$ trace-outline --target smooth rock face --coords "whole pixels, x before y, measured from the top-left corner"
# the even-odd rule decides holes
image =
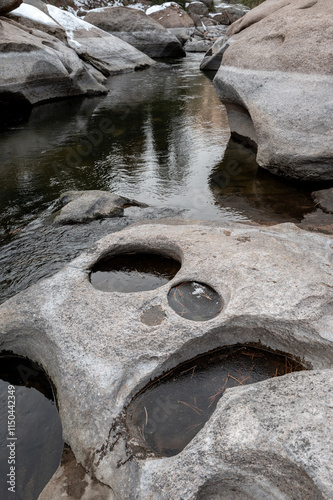
[[[146,10],[146,14],[151,18],[166,28],[190,28],[194,26],[194,23],[191,17],[180,6],[180,5],[174,2],[169,2],[161,6],[154,6]],[[162,7],[158,9],[158,7]]]
[[[173,225],[147,224],[132,227],[104,238],[54,276],[35,285],[0,306],[0,349],[27,356],[45,367],[56,388],[65,441],[70,445],[77,460],[90,475],[112,489],[110,498],[135,500],[196,499],[221,498],[221,490],[227,499],[279,500],[328,499],[333,497],[332,468],[333,413],[332,408],[333,372],[333,307],[332,238],[303,231],[290,224],[268,227],[258,227],[242,224],[222,224],[179,221]],[[271,379],[254,385],[226,390],[210,420],[182,452],[171,458],[138,457],[138,447],[122,424],[123,411],[132,399],[149,381],[197,355],[218,347],[259,342],[264,346],[297,356],[315,370]],[[103,292],[95,289],[89,281],[89,270],[101,259],[118,253],[147,250],[158,252],[182,261],[182,268],[169,283],[155,290],[128,294]],[[189,280],[206,284],[214,288],[224,300],[224,306],[220,314],[210,321],[193,322],[178,315],[168,306],[167,294],[172,285]],[[142,321],[142,315],[153,307],[165,314],[159,324]],[[61,467],[54,477],[59,479],[56,489],[46,487],[49,499],[59,500],[61,476],[66,482],[66,473]]]
[[[3,15],[8,13],[17,8],[21,5],[22,1],[23,0],[2,0],[0,6],[0,15]]]
[[[47,7],[49,15],[65,29],[68,39],[68,43],[71,48],[75,50],[80,57],[89,63],[106,76],[123,72],[131,71],[151,66],[154,62],[152,59],[121,39],[110,34],[92,25],[85,21],[79,19],[69,12],[57,8],[49,4]]]
[[[0,24],[0,64],[1,68],[0,79],[0,102],[11,109],[52,99],[86,94],[91,95],[107,91],[87,70],[75,52],[56,38],[39,30],[29,29],[11,20],[1,19]]]
[[[183,57],[185,53],[178,39],[162,26],[144,13],[134,9],[123,7],[114,7],[96,11],[91,11],[85,16],[85,20],[93,25],[97,26],[102,30],[121,39],[130,44],[151,57]]]
[[[191,16],[193,14],[205,16],[208,14],[209,10],[208,8],[203,2],[199,1],[193,1],[195,2],[191,2],[188,6],[188,12]]]
[[[141,207],[148,206],[138,202],[106,191],[90,190],[92,191],[71,191],[63,193],[59,200],[59,202],[62,207],[59,213],[55,216],[54,221],[57,224],[70,224],[83,223],[102,218],[118,217],[123,215],[125,206],[137,206]]]
[[[332,96],[333,78],[332,40],[333,24],[333,3],[322,0],[268,0],[253,10],[230,27],[227,33],[230,37],[229,45],[223,54],[222,63],[214,81],[219,97],[228,106],[232,106],[233,114],[230,118],[231,131],[237,134],[237,107],[241,115],[246,110],[252,122],[257,139],[258,151],[257,161],[263,167],[274,173],[293,179],[308,180],[333,180],[333,126],[331,118],[333,110]]]

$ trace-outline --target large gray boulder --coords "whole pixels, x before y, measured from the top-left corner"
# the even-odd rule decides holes
[[[21,5],[22,1],[23,0],[2,0],[1,4],[0,5],[0,15],[4,15],[15,9]]]
[[[154,5],[150,7],[146,10],[146,14],[164,27],[169,29],[190,28],[194,27],[194,23],[191,17],[187,13],[180,5],[175,2],[167,2],[160,5]]]
[[[89,12],[84,19],[93,25],[97,26],[102,30],[123,40],[153,58],[174,57],[181,57],[185,56],[185,52],[177,38],[159,23],[149,17],[143,12],[134,9],[123,7],[112,7]]]
[[[333,497],[332,468],[333,417],[331,396],[333,389],[333,337],[332,333],[333,307],[332,239],[323,235],[308,233],[289,223],[266,228],[241,224],[174,221],[174,225],[148,223],[132,227],[102,239],[58,273],[21,293],[0,306],[0,349],[26,356],[44,366],[56,388],[64,438],[87,473],[80,467],[81,498],[89,498],[93,488],[100,493],[100,498],[138,500],[197,499],[298,500],[327,500]],[[239,343],[253,343],[300,357],[311,370],[275,378],[249,386],[229,388],[219,402],[214,413],[194,439],[177,455],[167,458],[145,455],[125,429],[122,417],[129,402],[149,381],[203,352]],[[94,288],[89,279],[90,271],[97,261],[109,255],[137,251],[154,251],[181,260],[181,269],[172,281],[154,290],[135,293],[103,292]],[[187,280],[209,283],[224,299],[224,307],[216,317],[208,321],[195,322],[178,315],[169,307],[167,295],[171,286]],[[40,499],[58,500],[60,494],[68,499],[66,466],[62,465]],[[158,324],[142,320],[153,307],[161,312]],[[102,483],[98,490],[95,480]]]
[[[12,20],[2,18],[0,22],[0,64],[1,68],[0,79],[0,98],[2,114],[6,106],[7,111],[14,110],[14,108],[58,98],[80,95],[92,95],[108,91],[90,73],[75,52],[56,38],[39,30],[28,28]]]
[[[48,15],[65,29],[67,36],[69,45],[81,58],[89,63],[106,76],[114,74],[146,68],[154,64],[152,59],[118,37],[114,36],[83,20],[79,19],[69,12],[60,9],[51,5],[47,5]]]
[[[228,31],[228,45],[223,53],[222,63],[214,81],[219,97],[227,107],[231,131],[256,143],[258,147],[257,161],[259,165],[278,175],[299,180],[333,180],[333,124],[331,118],[333,107],[332,101],[333,69],[331,39],[327,34],[333,31],[333,4],[324,0],[268,0],[231,25]]]

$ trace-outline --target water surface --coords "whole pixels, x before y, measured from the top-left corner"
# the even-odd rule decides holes
[[[196,219],[267,222],[300,222],[304,215],[314,209],[307,191],[289,185],[259,170],[252,155],[229,143],[229,131],[226,112],[216,95],[211,79],[198,69],[203,54],[191,54],[184,59],[160,63],[144,71],[115,76],[109,80],[110,93],[106,96],[74,99],[40,105],[33,109],[28,120],[2,129],[0,137],[0,302],[60,269],[66,263],[103,236],[123,228],[135,221],[176,215]],[[125,209],[125,217],[78,226],[54,227],[47,217],[54,202],[66,190],[107,190],[152,205],[147,209]]]

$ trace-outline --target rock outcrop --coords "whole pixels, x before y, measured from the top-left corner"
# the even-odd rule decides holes
[[[56,7],[35,1],[36,5],[24,4],[0,19],[0,63],[1,67],[0,82],[0,94],[1,120],[23,110],[36,103],[62,98],[80,95],[92,95],[108,92],[104,85],[105,77],[114,74],[144,68],[154,64],[153,60],[127,43],[77,18],[73,15]]]
[[[72,224],[85,223],[97,219],[123,216],[124,212],[124,208],[129,206],[146,207],[147,205],[141,203],[106,191],[91,190],[89,191],[71,191],[63,193],[59,200],[61,208],[54,218],[55,224]]]
[[[110,7],[112,8],[99,9],[95,11],[91,11],[85,16],[85,20],[93,25],[97,26],[105,32],[109,33],[130,44],[149,56],[154,58],[173,57],[183,57],[185,52],[177,38],[173,35],[165,28],[142,12],[134,9],[123,7]]]
[[[263,167],[274,173],[288,178],[308,181],[333,179],[333,124],[331,118],[333,110],[331,97],[333,84],[332,36],[333,28],[333,4],[324,0],[267,0],[228,28],[228,46],[223,48],[222,64],[214,81],[218,94],[228,111],[231,131],[256,143],[258,147],[257,161]]]
[[[64,439],[88,474],[113,490],[103,489],[112,498],[147,500],[150,496],[156,500],[180,498],[195,499],[219,498],[219,490],[229,499],[305,499],[322,500],[332,498],[333,418],[331,395],[333,388],[333,356],[332,313],[333,309],[332,238],[305,232],[291,224],[269,227],[258,227],[242,224],[224,224],[175,221],[175,225],[147,224],[132,227],[102,239],[58,273],[17,295],[0,306],[0,349],[26,356],[44,366],[56,389]],[[150,381],[183,362],[211,349],[239,344],[254,343],[299,357],[310,370],[274,378],[252,385],[227,389],[210,419],[183,451],[170,458],[152,457],[134,443],[124,426],[123,415],[129,402]],[[95,263],[108,256],[137,251],[151,251],[181,260],[181,268],[171,282],[154,290],[134,293],[104,292],[93,287],[88,276]],[[169,306],[167,295],[172,286],[189,279],[212,286],[223,299],[224,307],[216,317],[208,321],[190,321],[176,314]],[[59,482],[68,477],[63,463],[43,497],[57,500],[64,489]],[[144,313],[152,309],[161,311],[159,324],[140,321]],[[80,468],[82,492],[94,485]],[[168,418],[166,406],[160,418]]]
[[[69,12],[60,9],[49,4],[47,7],[49,15],[59,24],[65,29],[68,39],[68,44],[81,58],[89,63],[106,76],[119,73],[141,69],[151,66],[154,62],[149,57],[118,37],[114,36],[83,20],[79,19]]]
[[[24,105],[29,105],[53,99],[79,95],[91,95],[107,91],[88,71],[76,53],[56,38],[41,31],[25,27],[12,20],[2,18],[0,22],[1,37],[0,42],[0,63],[1,67],[0,82],[0,99],[2,111],[7,107],[9,112]]]

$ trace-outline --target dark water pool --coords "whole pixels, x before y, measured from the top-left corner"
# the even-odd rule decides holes
[[[229,142],[229,131],[226,113],[215,92],[211,79],[198,70],[202,54],[190,54],[185,59],[162,63],[144,71],[112,77],[109,82],[110,92],[107,96],[71,100],[40,105],[33,109],[27,121],[0,130],[0,302],[44,277],[51,275],[84,249],[106,234],[120,229],[134,221],[174,215],[199,219],[268,222],[300,221],[305,213],[313,211],[314,205],[306,190],[293,188],[268,174],[258,170],[253,155]],[[47,223],[50,205],[66,190],[83,190],[87,189],[107,190],[150,204],[149,209],[125,209],[125,217],[113,220],[101,221],[78,227],[55,227]]]
[[[196,358],[172,370],[156,381],[148,385],[128,406],[126,419],[129,430],[137,439],[142,446],[160,456],[172,456],[177,454],[188,444],[204,425],[213,413],[219,400],[228,388],[243,386],[304,369],[302,365],[288,356],[249,346],[231,346]]]
[[[56,406],[53,389],[47,377],[41,368],[37,365],[24,358],[10,355],[0,355],[0,493],[1,500],[36,500],[44,487],[48,482],[60,464],[63,449],[62,428],[59,415]]]
[[[157,254],[133,252],[128,254],[118,255],[103,260],[97,263],[92,270],[90,277],[92,285],[99,290],[107,292],[112,292],[133,293],[142,291],[153,290],[162,286],[172,279],[177,273],[182,265],[179,262],[171,258]]]

